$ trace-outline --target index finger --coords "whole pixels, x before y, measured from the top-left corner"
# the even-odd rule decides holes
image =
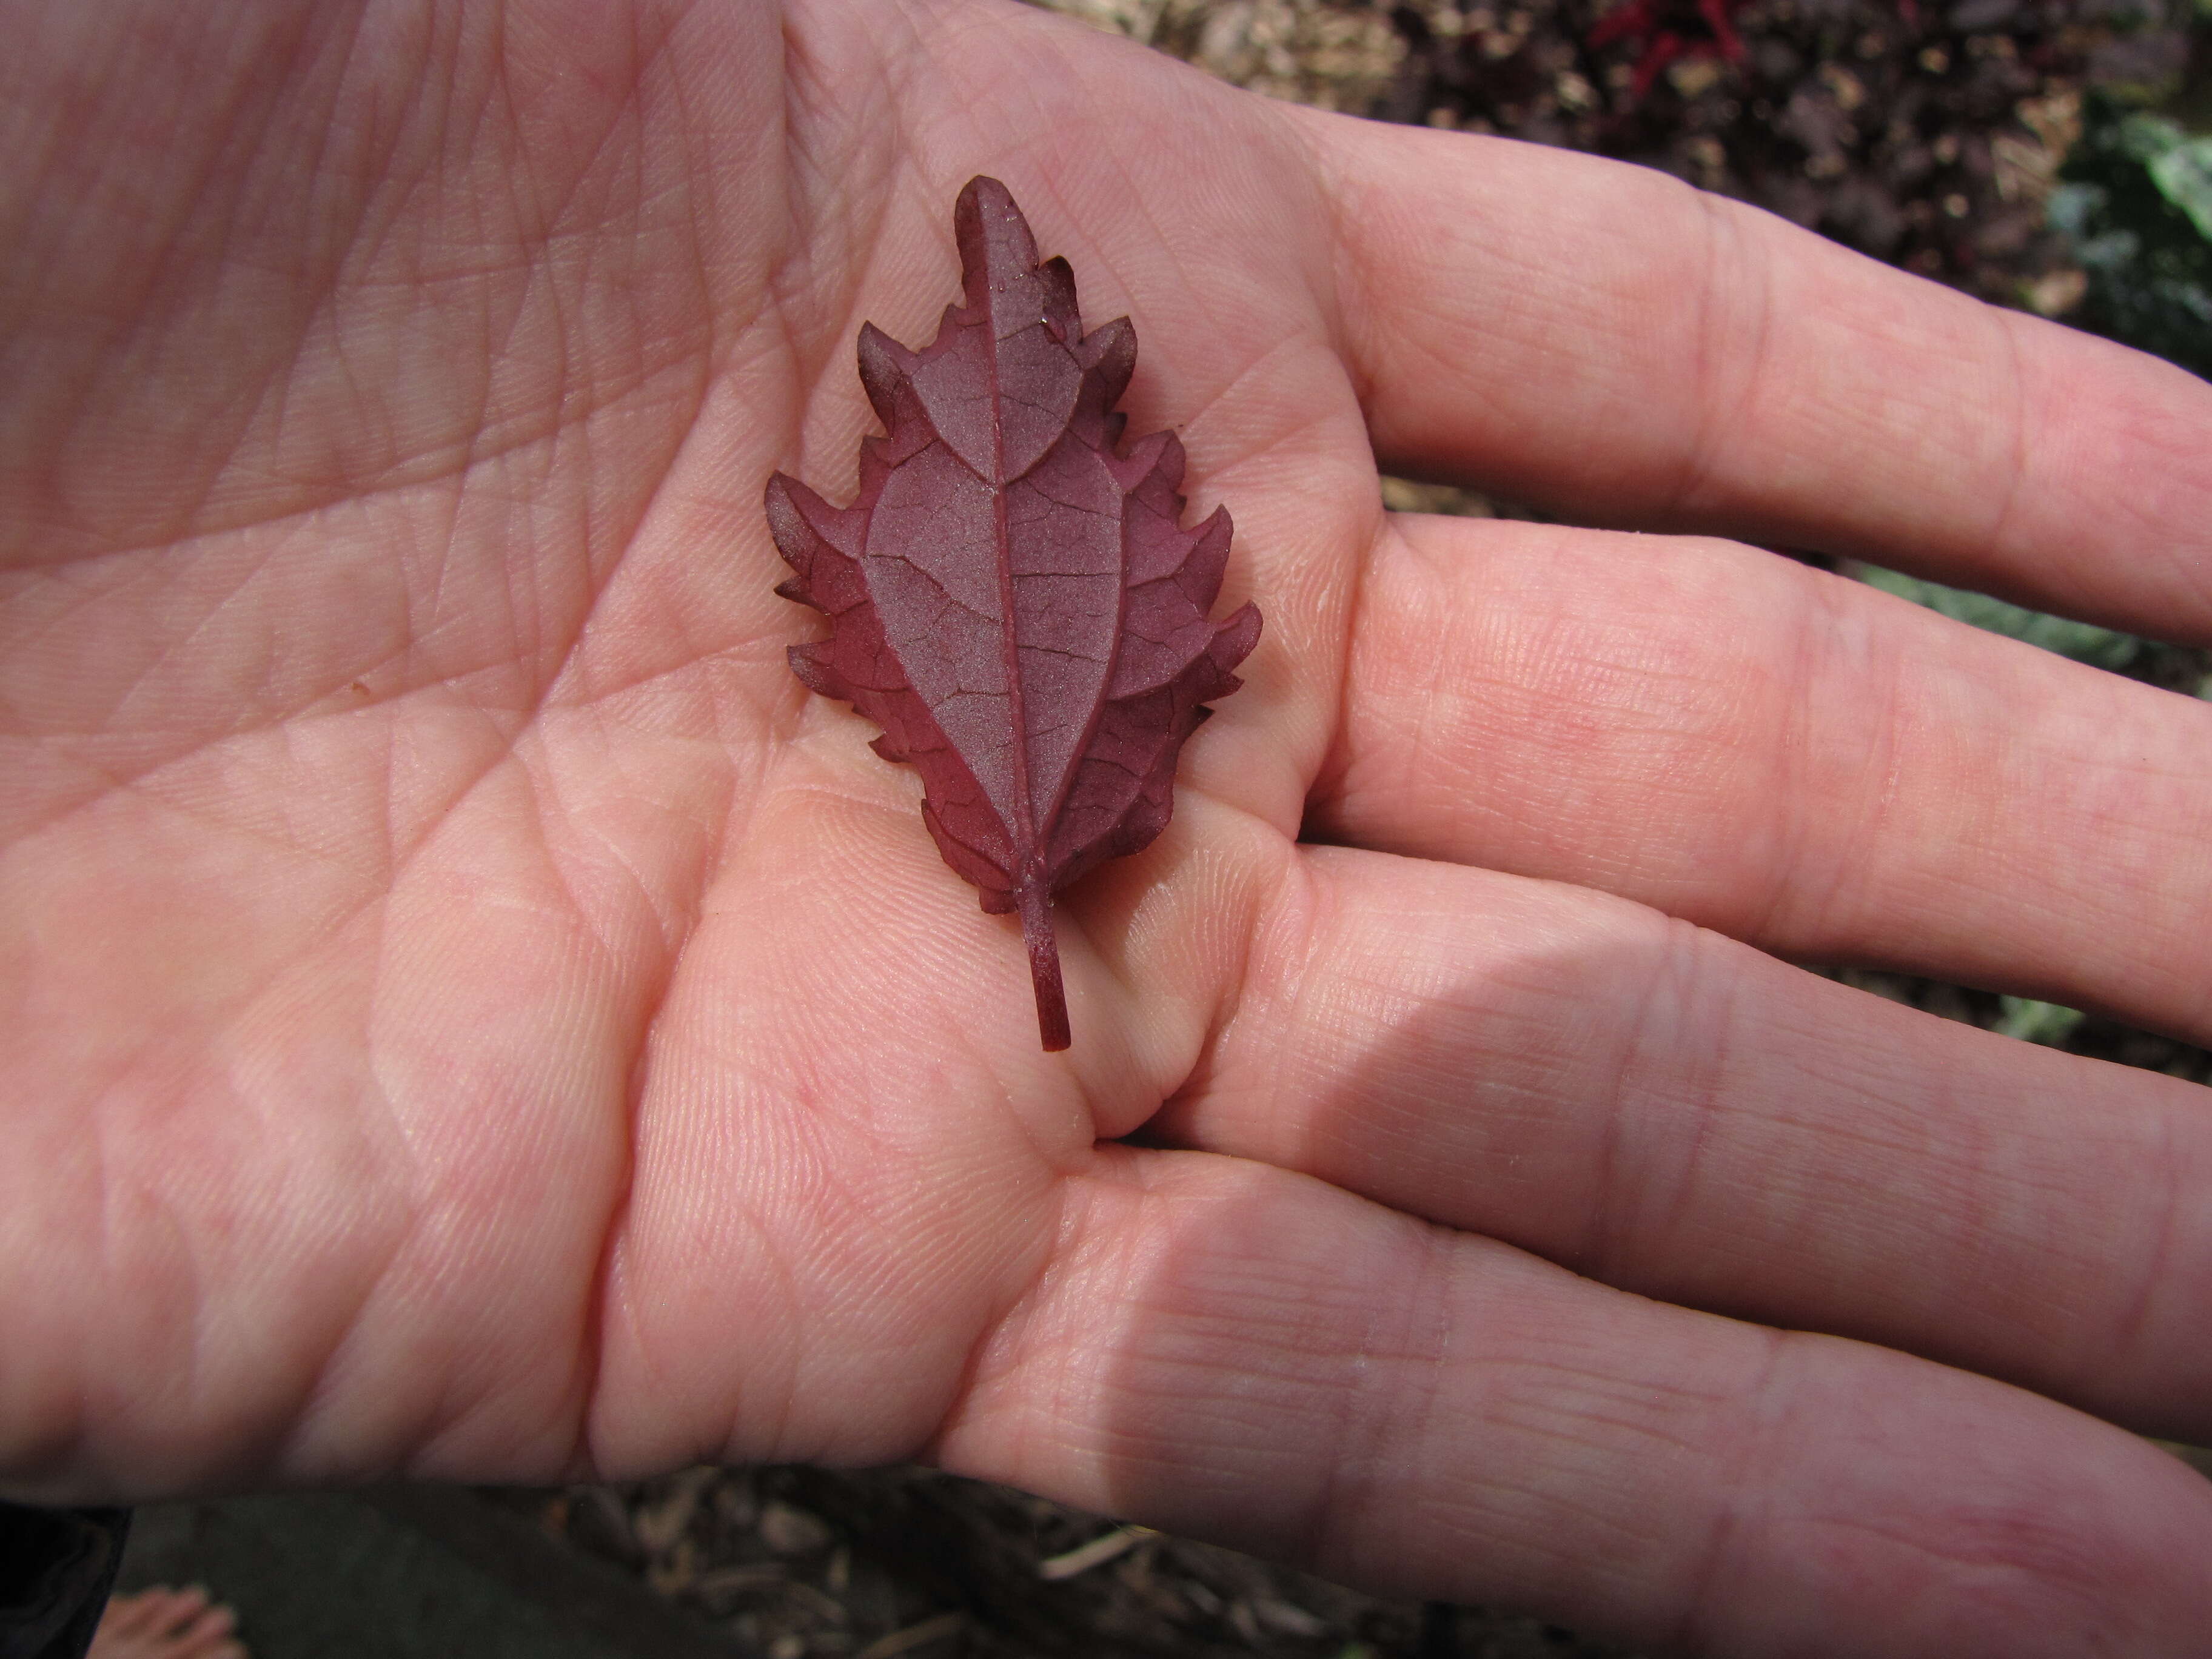
[[[1656,172],[1504,140],[1370,124],[1297,111],[1338,220],[1338,323],[1383,469],[1446,478],[1604,524],[1711,531],[1765,543],[1856,556],[2092,620],[2179,641],[2212,638],[2212,387],[2175,367],[2062,326],[1993,307],[1856,255],[1764,212],[1699,191]]]

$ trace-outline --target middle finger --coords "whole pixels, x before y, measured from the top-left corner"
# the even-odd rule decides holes
[[[2212,1210],[2192,1197],[2212,1188],[2212,1102],[2203,1089],[2164,1076],[2072,1057],[1910,1010],[1788,966],[1735,941],[1588,890],[1349,848],[1309,848],[1270,898],[1254,933],[1237,1010],[1156,1130],[1172,1141],[1297,1169],[1414,1214],[1504,1240],[1622,1288],[1741,1317],[1871,1340],[2015,1381],[2139,1428],[2212,1439]]]

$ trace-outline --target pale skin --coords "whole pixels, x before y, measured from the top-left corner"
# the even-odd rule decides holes
[[[229,1607],[211,1605],[204,1589],[196,1586],[181,1589],[154,1589],[112,1600],[103,1614],[91,1649],[90,1659],[246,1659],[246,1649],[232,1638],[237,1620]]]
[[[2202,1653],[2212,1620],[2212,1484],[2125,1430],[2212,1440],[2212,1100],[2186,1083],[2018,1044],[1835,986],[1780,960],[1874,963],[2094,1008],[2203,1042],[2212,1024],[2212,708],[1980,635],[1747,544],[1844,552],[2185,642],[2212,639],[2212,390],[2163,364],[1908,278],[1650,173],[1497,141],[1369,125],[1267,103],[1060,20],[1002,5],[816,0],[672,8],[24,6],[0,73],[0,1494],[60,1503],[392,1475],[507,1482],[629,1477],[698,1461],[915,1459],[1283,1557],[1389,1593],[1512,1604],[1650,1647],[1736,1655]],[[866,721],[803,690],[783,658],[820,620],[781,599],[760,491],[778,467],[843,501],[868,416],[852,357],[863,318],[915,344],[957,291],[950,206],[972,173],[1004,179],[1098,321],[1128,313],[1140,340],[1131,428],[1183,434],[1195,518],[1226,501],[1238,524],[1224,600],[1266,613],[1244,686],[1187,748],[1174,823],[1156,846],[1061,896],[1073,1048],[1041,1054],[1019,936],[942,865]],[[1386,515],[1376,465],[1500,491],[1609,531]]]

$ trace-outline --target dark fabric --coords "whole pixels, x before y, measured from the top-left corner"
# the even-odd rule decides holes
[[[79,1659],[87,1652],[120,1565],[131,1513],[127,1509],[47,1510],[0,1504],[0,1659]]]

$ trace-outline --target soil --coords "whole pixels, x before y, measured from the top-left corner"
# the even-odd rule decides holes
[[[1992,301],[2063,317],[2081,298],[2083,277],[2044,222],[2044,205],[2093,87],[2158,90],[2205,64],[2205,36],[2191,46],[2184,0],[1713,0],[1705,12],[1692,0],[1039,0],[1271,94],[1389,118],[1529,138],[1643,163],[1769,209],[1860,250]],[[1219,1548],[1126,1527],[1018,1492],[909,1467],[856,1473],[783,1468],[690,1470],[638,1486],[490,1493],[576,1547],[618,1563],[751,1651],[782,1659],[1079,1654],[1197,1658],[1255,1654],[1336,1659],[1626,1659],[1626,1651],[1510,1613],[1378,1600]],[[2205,1051],[2094,1018],[2047,1021],[1988,994],[1891,975],[1837,969],[1832,976],[1950,1018],[2041,1035],[2073,1051],[2212,1083]],[[2212,689],[2212,655],[2158,646],[2129,672],[2184,692]],[[1451,489],[1389,481],[1385,498],[1402,509],[1488,513],[1500,508]]]
[[[780,1659],[891,1659],[894,1655],[973,1659],[1230,1659],[1259,1654],[1285,1659],[1627,1659],[1628,1653],[1533,1620],[1477,1609],[1388,1601],[1228,1550],[1123,1525],[1012,1490],[910,1467],[853,1472],[788,1467],[753,1469],[695,1468],[631,1487],[584,1486],[557,1492],[489,1492],[495,1502],[531,1513],[551,1535],[623,1567],[731,1637],[741,1650]]]

